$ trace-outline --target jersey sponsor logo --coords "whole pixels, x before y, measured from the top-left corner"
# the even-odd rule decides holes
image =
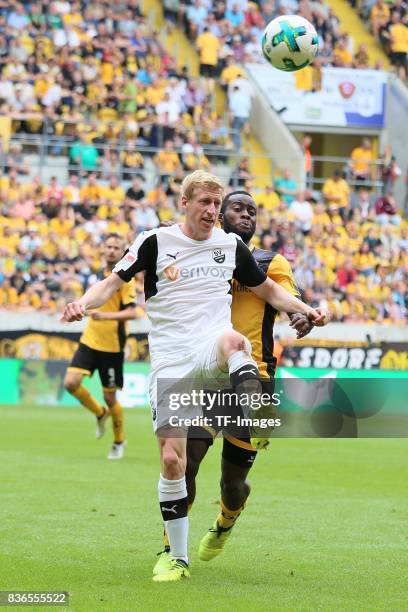
[[[168,267],[164,269],[164,273],[167,279],[171,281],[173,281],[177,280],[180,276],[180,270],[178,267],[174,266],[168,266]]]
[[[227,270],[208,266],[210,267],[204,266],[191,268],[191,269],[183,267],[184,268],[179,268],[175,266],[169,266],[164,269],[164,274],[168,280],[173,281],[177,280],[180,278],[184,279],[191,278],[221,278],[227,280]]]
[[[243,292],[248,293],[253,293],[247,286],[243,285],[234,279],[233,278],[233,282],[232,287],[233,293]]]
[[[225,262],[225,257],[226,257],[224,252],[220,249],[215,249],[212,255],[215,262],[220,264]]]
[[[179,252],[175,253],[174,255],[172,254],[166,253],[166,256],[174,259],[175,261],[177,257],[179,253]]]

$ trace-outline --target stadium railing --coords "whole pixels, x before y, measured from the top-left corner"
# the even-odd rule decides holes
[[[34,134],[14,133],[9,143],[11,150],[15,144],[21,145],[22,155],[30,155],[30,175],[36,174],[43,178],[44,169],[48,173],[53,167],[61,169],[60,158],[65,158],[67,162],[64,166],[64,171],[68,173],[78,173],[83,174],[88,171],[103,172],[109,179],[109,170],[103,170],[101,165],[96,166],[95,170],[88,169],[81,163],[72,163],[69,156],[70,150],[77,138],[73,136],[60,136],[43,133]],[[225,176],[225,167],[229,168],[230,183],[233,188],[242,185],[242,179],[236,171],[243,157],[250,161],[256,159],[269,159],[270,174],[266,175],[255,174],[251,175],[250,186],[264,185],[269,183],[279,176],[280,170],[289,165],[290,159],[275,158],[267,155],[243,151],[239,151],[212,144],[201,144],[204,153],[212,166],[213,171],[217,173],[218,166],[222,169]],[[372,173],[372,178],[363,182],[356,180],[352,177],[352,168],[350,158],[344,157],[322,156],[312,156],[312,171],[307,179],[307,187],[319,191],[326,180],[331,176],[332,172],[328,172],[327,168],[340,168],[344,176],[351,188],[363,186],[380,195],[383,187],[383,183],[380,177],[380,169],[383,161],[379,159],[371,161]],[[144,169],[125,166],[122,162],[120,157],[127,149],[129,140],[119,136],[116,143],[94,143],[95,148],[101,153],[102,161],[106,152],[118,154],[118,168],[110,174],[115,174],[120,180],[124,180],[124,175],[144,178]],[[139,144],[136,138],[136,151],[144,157],[151,159],[164,148],[152,147],[145,144]],[[4,172],[9,164],[12,154],[0,149],[0,169]],[[316,164],[320,163],[325,165],[325,172],[317,173]],[[181,158],[182,153],[181,148],[176,146],[174,150]],[[161,173],[156,167],[156,174],[158,179]],[[195,130],[199,134],[200,128]],[[183,173],[188,174],[189,170]]]

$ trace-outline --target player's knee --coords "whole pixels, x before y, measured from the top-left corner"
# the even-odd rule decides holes
[[[229,330],[221,337],[220,347],[222,351],[224,357],[227,359],[237,351],[245,351],[251,354],[252,349],[251,345],[249,341],[245,336],[234,330]]]
[[[176,479],[181,478],[185,475],[186,467],[186,460],[177,453],[175,449],[169,448],[164,448],[162,452],[162,468],[164,477],[170,479]]]
[[[234,508],[244,503],[244,502],[250,493],[250,487],[249,483],[245,480],[237,479],[230,479],[226,480],[222,477],[220,484],[222,496],[222,499],[225,500],[227,507],[229,502]]]
[[[72,394],[74,392],[78,389],[80,385],[80,381],[74,378],[67,376],[64,380],[63,385],[65,390]]]
[[[116,401],[116,397],[115,393],[109,392],[104,391],[103,394],[104,400],[107,406],[110,408],[114,405]]]

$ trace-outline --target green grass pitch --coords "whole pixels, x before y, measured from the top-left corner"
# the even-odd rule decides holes
[[[192,580],[170,585],[152,583],[151,570],[161,546],[161,524],[157,499],[158,461],[148,411],[126,411],[128,445],[124,461],[110,462],[105,459],[111,443],[110,431],[101,442],[94,439],[94,420],[84,409],[0,407],[0,464],[1,468],[0,517],[0,590],[67,590],[70,594],[70,610],[119,612],[123,611],[280,610],[325,611],[408,610],[406,584],[408,532],[406,439],[311,440],[276,440],[267,452],[259,453],[251,478],[253,490],[250,501],[222,555],[208,564],[198,561],[198,542],[217,514],[220,444],[211,449],[199,475],[197,499],[191,515],[190,551]]]

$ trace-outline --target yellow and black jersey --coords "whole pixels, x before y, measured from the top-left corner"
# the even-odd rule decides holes
[[[95,320],[89,318],[85,329],[79,341],[92,349],[105,352],[122,352],[124,348],[128,332],[128,322],[115,320]],[[95,310],[102,312],[117,312],[121,311],[127,307],[135,306],[136,296],[136,291],[135,280],[133,279],[124,285],[102,306]],[[98,280],[101,280],[110,274],[110,271],[102,271],[98,276]]]
[[[233,327],[248,338],[252,345],[252,354],[258,365],[261,377],[266,378],[273,376],[276,368],[276,359],[273,355],[274,344],[273,335],[273,329],[277,312],[273,307],[258,297],[249,289],[234,279],[232,283],[233,298],[232,303],[232,319]],[[255,248],[252,253],[260,268],[274,281],[278,283],[295,296],[299,297],[300,293],[296,285],[291,267],[286,258],[277,253]]]

